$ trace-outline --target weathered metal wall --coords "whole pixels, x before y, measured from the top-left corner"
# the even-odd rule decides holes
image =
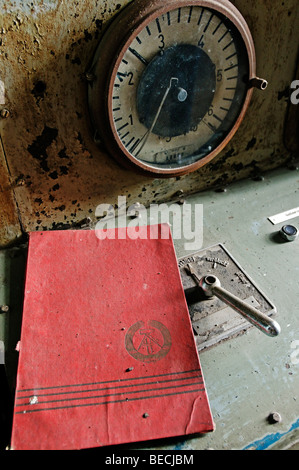
[[[284,143],[284,128],[288,104],[288,89],[295,75],[298,44],[299,17],[297,0],[251,0],[237,0],[233,1],[245,17],[252,31],[257,53],[257,74],[270,82],[265,93],[255,90],[250,108],[238,132],[226,149],[207,166],[190,175],[163,180],[146,177],[121,168],[106,152],[95,145],[89,123],[84,73],[98,43],[102,28],[106,21],[129,1],[123,0],[87,0],[81,1],[37,0],[0,0],[0,99],[0,110],[7,109],[0,121],[1,146],[0,151],[0,200],[1,204],[0,231],[0,244],[3,245],[20,237],[21,227],[25,231],[69,227],[90,216],[94,221],[96,205],[105,202],[116,204],[118,195],[126,195],[129,204],[138,201],[144,204],[169,200],[179,190],[189,193],[220,185],[283,165],[291,155]]]

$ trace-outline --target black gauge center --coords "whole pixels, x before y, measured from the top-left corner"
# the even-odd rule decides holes
[[[208,55],[200,47],[189,44],[179,44],[170,47],[155,56],[147,66],[141,78],[137,92],[137,110],[140,121],[150,130],[156,118],[156,122],[151,132],[162,137],[173,137],[185,134],[197,126],[209,110],[213,100],[216,86],[216,73],[215,66]]]

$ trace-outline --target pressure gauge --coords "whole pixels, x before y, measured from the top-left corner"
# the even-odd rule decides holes
[[[89,82],[88,89],[90,113],[95,132],[110,154],[123,163],[152,175],[168,177],[189,173],[206,164],[221,151],[233,136],[240,125],[250,101],[253,85],[264,89],[268,83],[257,78],[255,74],[256,65],[254,45],[248,26],[239,11],[227,0],[153,0],[134,0],[125,7],[109,25],[100,42],[88,74]]]

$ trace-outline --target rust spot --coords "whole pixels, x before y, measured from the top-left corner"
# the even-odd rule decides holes
[[[284,97],[287,101],[289,99],[290,93],[290,89],[288,85],[284,90],[278,92],[277,97],[278,101],[281,101]]]
[[[65,147],[58,152],[58,156],[63,159],[65,158],[66,159],[70,159],[70,158],[66,153],[66,147]]]
[[[47,153],[47,149],[57,137],[58,133],[57,129],[45,126],[43,130],[41,135],[40,135],[34,140],[32,144],[27,147],[27,149],[33,158],[37,159],[40,163],[41,168],[46,172],[50,171],[48,165],[47,160],[48,156]]]
[[[60,168],[61,174],[66,175],[68,174],[68,168],[65,166],[60,166]]]
[[[58,174],[56,170],[54,171],[50,173],[49,172],[49,177],[53,179],[57,179],[58,178]]]
[[[92,40],[92,35],[89,33],[87,29],[85,29],[84,32],[84,39],[87,43],[89,40]]]
[[[235,152],[235,151],[233,148],[229,150],[225,153],[224,157],[225,155],[225,158],[229,158],[233,156]]]
[[[54,210],[64,211],[66,207],[65,205],[60,205],[62,206],[55,207]]]
[[[77,55],[75,58],[71,60],[71,63],[74,64],[81,65],[81,61],[79,57]]]
[[[232,168],[237,172],[241,171],[244,167],[243,163],[241,162],[239,163],[234,163],[232,164]]]
[[[40,80],[35,83],[34,87],[31,92],[37,100],[38,101],[41,99],[43,99],[46,92],[47,84],[43,81]]]
[[[97,19],[95,20],[97,21],[95,21],[97,29],[101,31],[103,26],[103,20]]]
[[[255,146],[255,145],[257,141],[255,137],[251,139],[248,143],[246,149],[246,151],[248,151]]]

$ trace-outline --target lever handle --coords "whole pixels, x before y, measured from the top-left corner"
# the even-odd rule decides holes
[[[220,281],[216,276],[210,275],[205,276],[200,279],[199,278],[190,264],[187,265],[189,272],[208,297],[216,296],[240,314],[256,327],[269,336],[273,337],[279,335],[281,329],[279,324],[274,320],[265,314],[259,311],[234,295],[222,287]]]

